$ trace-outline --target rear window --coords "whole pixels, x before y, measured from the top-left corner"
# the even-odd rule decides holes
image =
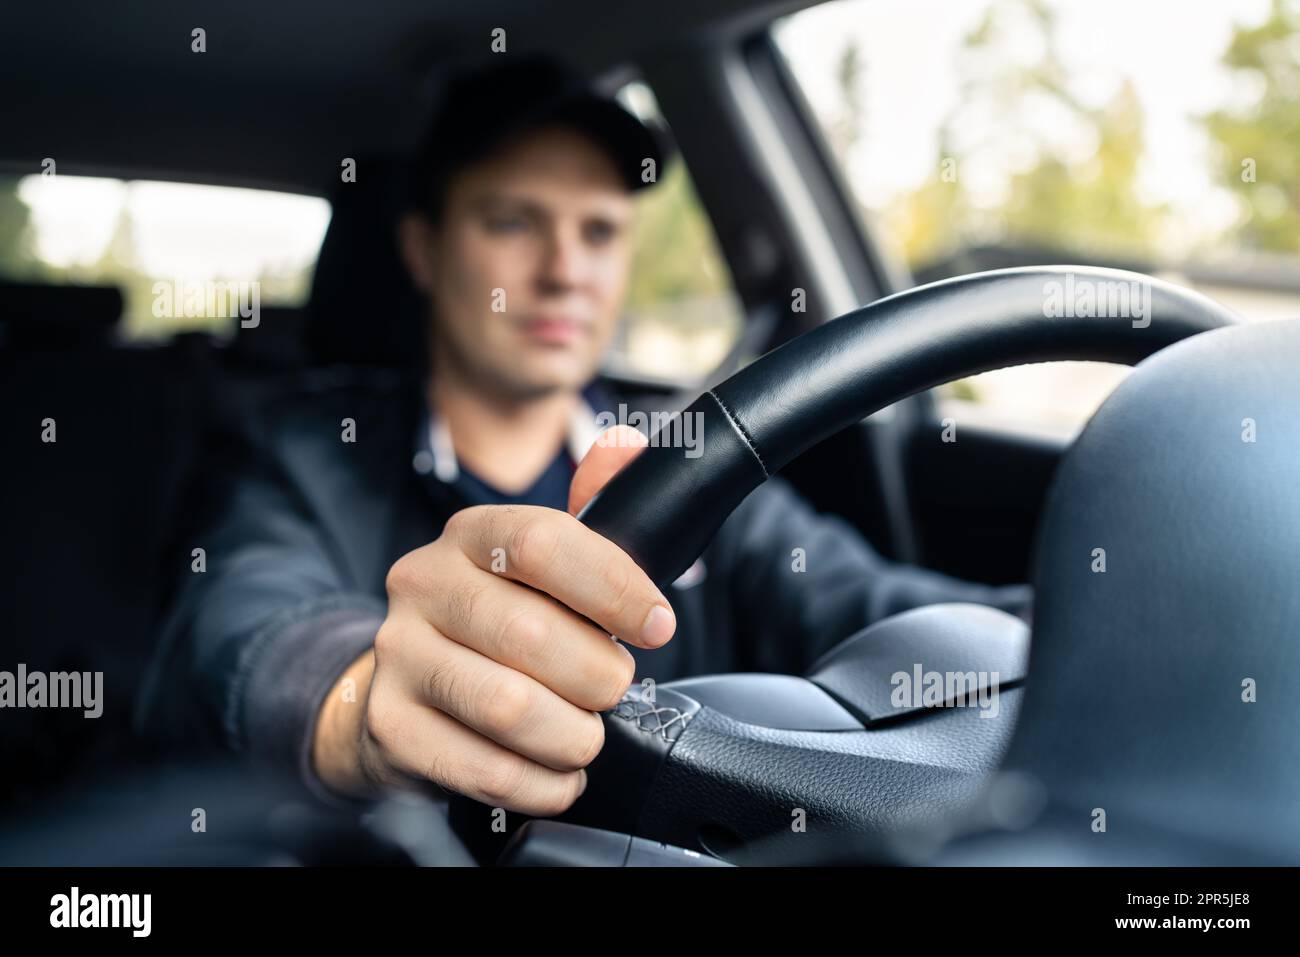
[[[232,334],[255,292],[260,307],[302,307],[308,298],[314,266],[332,213],[328,202],[320,198],[262,190],[151,181],[36,174],[20,177],[0,176],[0,278],[49,284],[113,285],[121,290],[125,301],[119,335],[128,340],[161,339],[182,331]],[[639,192],[634,258],[624,318],[606,363],[611,372],[684,381],[706,376],[723,360],[739,336],[744,314],[708,217],[696,193],[686,164],[680,157],[666,167],[656,188]],[[626,108],[670,135],[653,92],[643,82],[631,82],[617,92]]]
[[[114,285],[122,290],[125,305],[119,333],[127,340],[161,339],[182,331],[232,334],[255,290],[261,307],[302,307],[308,298],[313,271],[331,213],[330,204],[321,198],[262,190],[58,175],[0,177],[0,278],[49,284]],[[624,318],[607,362],[612,371],[664,379],[692,379],[707,374],[720,363],[739,335],[743,312],[708,218],[680,159],[668,166],[658,187],[639,193],[633,269]],[[649,87],[633,82],[619,92],[624,104],[646,120],[665,125]]]
[[[39,174],[21,177],[0,177],[0,278],[51,284],[116,285],[125,298],[120,333],[126,339],[156,339],[185,331],[232,332],[255,295],[259,306],[298,307],[306,303],[313,269],[330,217],[330,204],[321,198],[261,190],[150,181]]]

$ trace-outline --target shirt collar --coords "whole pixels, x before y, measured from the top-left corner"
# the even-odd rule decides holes
[[[414,470],[421,475],[432,475],[444,484],[454,483],[460,474],[449,430],[442,425],[429,407],[424,389],[421,400],[422,416],[413,463]],[[611,400],[597,384],[593,383],[587,387],[580,396],[571,418],[567,439],[567,450],[574,463],[580,462],[595,442],[601,431],[593,407],[607,407]],[[691,589],[707,579],[707,569],[701,556],[672,584],[679,590]]]
[[[461,474],[449,428],[444,420],[435,415],[424,398],[420,433],[417,438],[413,467],[420,475],[432,475],[446,485],[455,482]],[[570,419],[566,440],[566,450],[575,464],[582,460],[595,442],[601,431],[592,402],[599,403],[602,397],[600,390],[593,384],[580,394]]]

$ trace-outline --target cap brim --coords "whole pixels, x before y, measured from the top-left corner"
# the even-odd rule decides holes
[[[673,151],[664,133],[645,124],[615,101],[583,93],[554,99],[531,111],[519,126],[535,126],[550,122],[565,124],[586,133],[608,149],[630,190],[637,190],[653,185],[662,173],[665,164],[671,160]],[[650,178],[645,175],[647,169],[654,170]]]

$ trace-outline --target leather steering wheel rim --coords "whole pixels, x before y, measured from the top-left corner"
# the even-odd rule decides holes
[[[828,323],[775,349],[698,398],[674,420],[689,416],[700,453],[694,457],[670,440],[681,421],[670,421],[639,456],[618,473],[578,516],[585,524],[622,547],[663,589],[699,556],[723,522],[749,493],[811,446],[888,405],[929,388],[969,375],[1020,364],[1085,359],[1132,365],[1184,338],[1241,321],[1228,308],[1198,293],[1139,273],[1095,267],[1041,266],[983,272],[924,285],[882,299]],[[1097,315],[1102,296],[1108,310],[1123,315]]]

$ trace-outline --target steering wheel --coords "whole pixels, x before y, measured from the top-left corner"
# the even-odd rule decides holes
[[[943,818],[968,805],[1008,750],[1024,690],[1030,641],[1027,625],[1002,611],[967,605],[937,605],[893,616],[851,637],[819,661],[805,678],[777,675],[717,675],[661,684],[650,697],[634,687],[617,708],[605,714],[606,746],[589,769],[589,788],[566,819],[745,861],[761,845],[764,861],[806,856],[810,845],[799,836],[814,831],[825,838],[885,836],[903,827]],[[937,282],[879,300],[786,343],[699,397],[684,413],[702,425],[703,453],[693,459],[667,444],[652,443],[583,510],[579,519],[626,550],[661,588],[689,568],[727,517],[749,493],[814,444],[897,400],[960,377],[1019,364],[1063,360],[1091,360],[1135,364],[1177,342],[1239,321],[1229,310],[1195,292],[1136,273],[1089,267],[1057,266],[998,270]],[[1000,720],[983,720],[978,708],[944,707],[953,701],[896,704],[890,677],[919,665],[928,673],[975,675],[969,694],[998,697]],[[1074,560],[1039,544],[1039,569]]]

